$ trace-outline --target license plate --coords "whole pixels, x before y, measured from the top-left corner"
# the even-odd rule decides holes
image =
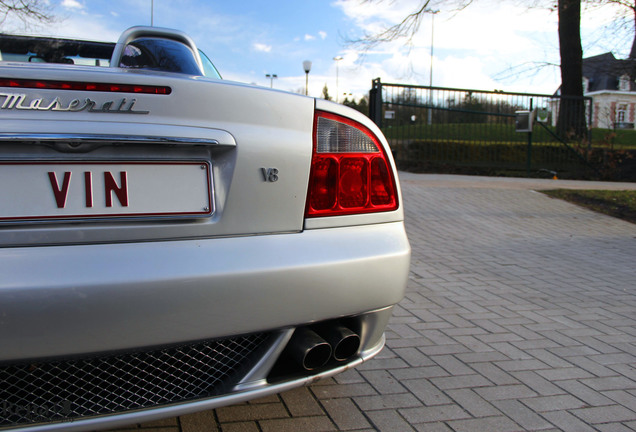
[[[213,213],[212,183],[209,164],[205,162],[92,162],[0,162],[0,221],[109,218],[114,217],[207,217]]]

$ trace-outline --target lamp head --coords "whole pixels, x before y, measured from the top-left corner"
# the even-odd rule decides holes
[[[303,61],[303,68],[306,74],[307,72],[307,75],[310,71],[311,70],[312,62],[308,60],[304,60],[306,61]]]

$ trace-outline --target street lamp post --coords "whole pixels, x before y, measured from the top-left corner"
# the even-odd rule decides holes
[[[278,74],[266,74],[266,78],[269,78],[270,80],[270,88],[273,88],[273,80],[278,78],[277,75]]]
[[[305,95],[308,95],[308,76],[311,69],[312,63],[312,62],[308,60],[304,60],[306,61],[303,61],[303,68],[305,72],[306,76],[306,82]]]
[[[428,120],[428,124],[431,125],[432,123],[432,111],[431,107],[432,101],[432,94],[433,72],[433,65],[434,43],[434,16],[441,11],[437,10],[425,9],[425,12],[432,14],[431,25],[431,38],[430,61],[429,84],[429,97]]]
[[[344,59],[343,58],[342,56],[337,56],[332,59],[336,62],[336,103],[339,103],[339,62]]]

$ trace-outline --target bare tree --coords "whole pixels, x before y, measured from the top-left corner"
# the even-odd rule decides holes
[[[592,6],[615,5],[620,7],[617,10],[617,15],[615,18],[614,23],[609,30],[615,35],[631,34],[632,43],[629,58],[632,59],[636,59],[636,0],[587,0]]]
[[[581,0],[558,0],[559,25],[558,29],[561,64],[561,94],[562,98],[558,116],[557,129],[561,137],[574,138],[581,138],[585,136],[585,107],[582,99],[583,95],[583,88],[582,61],[583,53],[580,35]]]
[[[33,22],[46,23],[53,21],[53,15],[51,6],[49,6],[48,2],[41,0],[0,0],[0,26],[4,25],[8,18],[14,18],[20,21],[26,26]]]
[[[440,6],[442,3],[451,10],[458,11],[462,10],[474,1],[472,0],[420,0],[419,5],[400,22],[375,33],[365,33],[363,37],[349,41],[350,44],[366,49],[370,49],[382,43],[400,40],[404,40],[408,44],[419,30],[422,21],[424,17],[434,7]],[[386,0],[363,0],[362,3],[381,3]]]
[[[561,60],[561,76],[562,80],[561,93],[565,99],[574,100],[583,96],[582,81],[582,50],[580,32],[581,0],[558,0],[559,26],[559,37]],[[418,6],[406,17],[402,21],[375,34],[367,35],[353,43],[371,45],[401,39],[410,40],[418,30],[423,16],[430,11],[429,7],[433,0],[421,0]],[[561,108],[559,118],[559,131],[571,138],[580,138],[584,136],[585,122],[583,104],[567,104]],[[446,7],[457,12],[464,9],[474,1],[472,0],[453,0],[442,2],[436,2],[435,6]],[[527,0],[528,7],[541,7],[545,2],[541,0]],[[587,0],[589,1],[630,3],[635,0]],[[366,0],[366,2],[381,2],[385,0]],[[582,115],[578,118],[577,113]],[[551,6],[555,4],[551,2]]]
[[[379,44],[400,39],[404,39],[409,43],[418,31],[423,17],[426,13],[426,9],[432,0],[422,0],[419,7],[408,15],[400,22],[394,25],[384,29],[376,33],[366,33],[362,38],[352,41],[354,44],[363,46],[366,48],[371,48]],[[373,3],[373,0],[365,0],[366,3]]]

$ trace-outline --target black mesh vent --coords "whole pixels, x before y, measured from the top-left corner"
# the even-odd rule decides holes
[[[111,356],[15,365],[0,365],[0,428],[107,414],[208,397],[220,394],[232,387],[259,360],[268,339],[268,334],[256,334],[223,340],[210,341],[147,352],[140,352]]]

